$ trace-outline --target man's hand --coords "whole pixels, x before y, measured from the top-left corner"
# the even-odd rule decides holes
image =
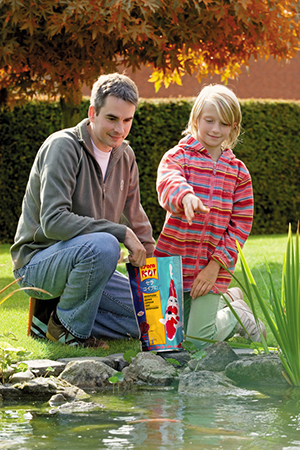
[[[207,213],[209,212],[209,208],[205,207],[202,202],[198,197],[191,193],[188,193],[183,197],[182,202],[184,209],[185,215],[188,221],[189,225],[192,225],[192,221],[194,217],[197,212]]]
[[[217,279],[220,268],[220,266],[215,260],[211,260],[206,267],[199,272],[193,283],[190,296],[194,299],[200,296],[204,296],[204,295],[208,294],[214,285]]]
[[[129,256],[128,258],[132,265],[136,266],[137,267],[141,267],[145,265],[146,263],[146,250],[139,240],[135,234],[131,229],[127,227],[126,235],[125,237],[124,244],[126,248],[127,248],[129,252]]]

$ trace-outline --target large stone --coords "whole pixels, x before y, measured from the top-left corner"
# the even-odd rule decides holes
[[[122,357],[124,356],[120,353],[116,354],[108,355],[104,357],[90,357],[92,356],[84,357],[62,358],[58,360],[59,362],[64,364],[64,368],[69,362],[73,362],[92,360],[92,361],[101,362],[107,365],[117,371],[122,371],[124,367],[128,366],[130,364]]]
[[[35,375],[29,370],[27,370],[23,372],[19,372],[12,374],[9,380],[9,383],[14,384],[16,383],[28,381],[35,378]]]
[[[226,368],[225,372],[226,376],[238,383],[240,385],[252,384],[257,385],[289,385],[283,374],[284,369],[279,357],[276,355],[258,355],[249,359],[243,359],[230,363]]]
[[[33,373],[34,373],[36,377],[43,377],[47,375],[49,375],[58,376],[64,369],[66,365],[66,363],[64,363],[47,359],[38,359],[36,360],[27,360],[23,362],[27,364],[29,370]]]
[[[163,359],[168,360],[168,359],[177,361],[177,363],[175,363],[169,362],[176,368],[182,368],[186,366],[190,360],[191,358],[186,350],[180,350],[178,351],[162,351],[158,353]]]
[[[226,366],[232,362],[238,360],[239,358],[227,342],[221,341],[223,342],[218,342],[207,347],[203,350],[206,352],[206,356],[200,360],[192,359],[188,362],[188,367],[192,370],[205,370],[217,372],[221,372],[225,370]]]
[[[176,369],[170,364],[163,359],[163,358],[152,353],[141,352],[134,358],[132,363],[122,371],[125,375],[125,380],[128,382],[136,382],[155,385],[164,386],[170,385],[174,380],[177,375]]]
[[[51,409],[50,412],[52,414],[58,413],[70,415],[73,414],[83,413],[87,413],[93,410],[97,409],[101,409],[104,407],[101,405],[93,402],[77,401],[73,401],[71,402],[67,402],[56,407]]]
[[[12,385],[8,384],[10,383],[2,384],[0,382],[0,398],[4,400],[11,399],[17,399],[22,397],[22,395],[19,390]]]
[[[49,405],[52,406],[57,407],[63,404],[67,403],[67,399],[65,398],[63,394],[56,394],[52,396],[49,401]]]
[[[183,395],[197,397],[206,397],[210,398],[215,396],[218,398],[224,396],[228,397],[231,396],[237,396],[260,395],[256,392],[242,389],[234,385],[231,380],[227,378],[224,374],[201,370],[203,371],[197,371],[181,374],[179,378],[178,392]]]
[[[110,377],[116,374],[116,367],[119,371],[123,370],[125,377],[124,381],[118,382],[119,387],[143,386],[143,388],[169,389],[175,387],[180,373],[179,391],[188,395],[208,395],[232,395],[245,394],[245,389],[238,390],[237,386],[250,389],[254,386],[256,390],[261,384],[263,389],[274,386],[284,389],[289,385],[282,374],[283,367],[278,355],[255,355],[252,349],[233,351],[225,341],[210,345],[205,350],[207,354],[201,361],[193,360],[188,364],[190,356],[187,352],[168,352],[158,355],[148,352],[139,352],[128,367],[122,367],[128,364],[120,354],[110,355],[106,357],[87,357],[73,358],[67,365],[68,359],[63,359],[58,362],[47,360],[26,361],[33,373],[44,373],[44,377],[12,385],[8,383],[2,385],[0,382],[0,399],[7,399],[28,397],[46,400],[55,395],[64,395],[67,403],[71,399],[89,397],[86,393],[78,388],[93,389],[106,389],[113,386],[109,381]],[[58,378],[45,378],[49,367],[55,368],[55,373],[65,367]],[[180,365],[175,367],[170,363],[164,360],[164,357],[177,359],[177,355],[180,360]],[[228,378],[222,378],[221,371]],[[188,365],[185,369],[184,360]]]
[[[19,392],[19,396],[26,397],[36,398],[45,400],[49,400],[54,394],[63,394],[66,399],[83,399],[89,397],[84,391],[75,386],[73,386],[66,382],[61,381],[57,378],[49,378],[39,377],[41,378],[36,378],[27,382],[14,384],[13,388]]]
[[[63,372],[59,375],[59,379],[65,380],[71,384],[79,387],[87,389],[96,388],[98,389],[103,388],[110,386],[109,378],[113,376],[117,371],[100,361],[88,360],[80,360],[68,363]]]

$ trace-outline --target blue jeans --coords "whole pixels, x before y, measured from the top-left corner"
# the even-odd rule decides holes
[[[36,287],[41,288],[51,293],[53,297],[60,297],[57,309],[58,318],[67,330],[76,337],[83,339],[88,338],[91,334],[96,337],[117,338],[133,337],[137,339],[139,335],[130,292],[129,282],[127,278],[115,270],[120,254],[120,248],[118,240],[112,235],[107,233],[93,233],[76,237],[66,241],[61,241],[35,254],[27,265],[13,272],[15,278],[24,277],[18,284],[22,287]],[[29,289],[25,291],[30,296],[47,301],[50,297],[46,294]]]

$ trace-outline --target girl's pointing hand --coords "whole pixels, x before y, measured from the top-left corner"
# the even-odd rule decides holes
[[[208,213],[210,209],[203,205],[202,201],[195,195],[191,193],[188,193],[183,197],[182,202],[184,210],[185,215],[188,221],[189,225],[192,225],[192,222],[196,212]]]

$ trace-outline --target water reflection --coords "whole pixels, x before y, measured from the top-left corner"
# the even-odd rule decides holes
[[[225,450],[240,449],[289,450],[300,449],[300,388],[279,391],[272,388],[264,391],[263,395],[244,398],[209,398],[180,397],[176,391],[148,391],[94,396],[91,400],[99,404],[99,408],[88,412],[54,412],[48,403],[38,402],[20,405],[6,402],[0,407],[0,449],[26,450],[41,449],[49,450],[112,449],[197,449],[220,449]]]

